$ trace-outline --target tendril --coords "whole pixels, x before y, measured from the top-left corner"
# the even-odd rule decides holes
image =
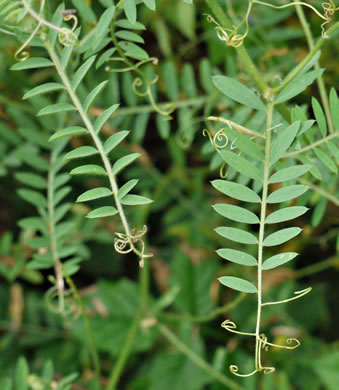
[[[154,255],[152,254],[144,254],[145,248],[145,244],[141,237],[147,233],[147,226],[145,225],[141,231],[136,231],[132,228],[130,236],[125,233],[114,233],[117,237],[114,241],[114,246],[116,251],[121,254],[126,254],[132,252],[136,253],[140,260],[139,264],[142,268],[144,265],[144,258],[151,257]],[[140,247],[140,250],[138,250],[135,244],[139,243]]]
[[[239,377],[249,377],[256,374],[256,373],[260,370],[256,369],[248,374],[240,374],[238,373],[239,369],[238,366],[234,365],[230,365],[230,367],[229,368],[231,373]]]
[[[297,291],[294,292],[295,296],[292,297],[284,300],[270,302],[262,303],[262,306],[272,305],[284,303],[292,301],[300,298],[309,293],[312,289],[312,287],[309,287],[303,290]]]
[[[334,14],[336,10],[332,8],[331,4],[326,2],[325,1],[322,5],[324,12],[324,17],[327,19],[321,24],[322,36],[324,38],[329,38],[329,35],[328,37],[327,32],[325,26],[330,23],[332,19],[332,15]]]
[[[54,301],[57,299],[59,302],[60,292],[57,285],[54,285],[46,292],[44,297],[46,304],[47,307],[53,312],[61,314],[65,316],[73,312],[74,312],[74,304],[73,295],[71,290],[64,290],[62,291],[63,299],[67,304],[67,300],[64,298],[68,298],[68,305],[65,305],[61,308],[59,304],[55,304]]]
[[[299,340],[295,338],[289,338],[286,340],[287,344],[289,344],[296,343],[293,345],[281,345],[268,342],[266,337],[265,334],[261,334],[260,337],[260,345],[262,349],[265,349],[265,351],[268,351],[269,346],[278,348],[282,349],[286,349],[290,350],[298,348],[301,344]]]
[[[221,324],[221,328],[222,327],[228,331],[234,333],[242,335],[254,336],[255,338],[256,334],[255,333],[251,333],[236,331],[237,327],[235,323],[228,319]]]

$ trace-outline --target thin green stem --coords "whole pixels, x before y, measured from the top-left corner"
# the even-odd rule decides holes
[[[158,315],[159,318],[163,318],[170,321],[189,321],[197,323],[201,323],[208,322],[216,318],[222,314],[229,312],[232,309],[240,304],[245,298],[246,294],[240,293],[236,298],[226,305],[221,307],[217,308],[210,313],[206,315],[200,316],[193,316],[185,315],[174,313],[163,313]]]
[[[334,132],[334,127],[332,121],[329,103],[328,97],[324,80],[321,74],[317,79],[318,88],[322,103],[324,109],[329,130],[330,134]],[[308,45],[310,50],[312,50],[314,46],[314,41],[310,27],[305,15],[303,8],[296,0],[294,0],[298,17],[305,33]],[[317,61],[315,65],[315,69],[320,69],[319,61]]]
[[[212,366],[199,356],[192,351],[192,349],[187,346],[165,325],[159,324],[158,328],[161,334],[182,353],[188,357],[191,360],[200,368],[206,372],[212,377],[222,384],[226,386],[227,389],[234,390],[244,390],[244,388],[218,371]]]
[[[295,151],[284,154],[283,158],[288,158],[293,157],[312,149],[324,143],[325,143],[334,138],[339,137],[339,131],[336,132],[321,139],[305,147]]]
[[[66,280],[71,289],[74,296],[78,301],[85,324],[89,338],[91,352],[95,370],[97,378],[100,378],[100,362],[99,355],[97,350],[96,345],[94,334],[87,312],[82,299],[79,293],[75,284],[70,276],[66,276]]]
[[[74,91],[68,78],[60,62],[60,60],[53,46],[46,40],[45,45],[60,77],[71,99],[90,134],[102,160],[110,183],[115,202],[130,247],[138,257],[143,258],[144,255],[138,251],[134,244],[130,228],[118,195],[118,187],[115,176],[112,173],[110,160],[104,151],[103,145],[99,137],[96,133],[93,125],[86,113],[78,97]]]
[[[298,75],[320,49],[323,45],[327,39],[328,38],[321,37],[309,53],[289,74],[281,84],[277,87],[272,90],[275,95],[279,92],[298,76]],[[338,22],[332,26],[327,32],[327,35],[332,35],[338,28],[339,30],[339,22]]]
[[[295,278],[297,279],[316,274],[317,273],[321,272],[329,268],[335,267],[339,266],[339,256],[335,256],[320,262],[303,268],[295,272]]]
[[[329,192],[322,188],[304,179],[301,178],[297,180],[302,184],[307,186],[319,194],[323,197],[327,199],[334,204],[334,205],[339,206],[339,199],[335,196],[329,193]]]
[[[262,367],[261,365],[260,352],[261,346],[260,331],[262,300],[262,273],[263,251],[263,246],[265,231],[266,207],[268,192],[268,185],[270,165],[271,135],[272,120],[273,116],[274,103],[268,103],[267,111],[266,136],[265,153],[264,168],[263,185],[261,202],[260,221],[259,229],[258,248],[257,281],[257,290],[258,304],[257,311],[256,332],[255,330],[256,338],[255,363],[255,367],[257,371],[261,371]]]

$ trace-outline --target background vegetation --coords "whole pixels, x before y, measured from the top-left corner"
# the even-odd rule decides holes
[[[339,382],[338,307],[338,178],[338,104],[334,91],[338,86],[338,36],[335,31],[321,47],[320,66],[326,69],[319,79],[281,108],[281,121],[301,117],[311,121],[312,134],[302,139],[301,148],[328,137],[328,149],[311,147],[299,160],[314,167],[302,182],[311,188],[291,205],[308,206],[310,211],[287,225],[304,229],[297,238],[284,244],[280,251],[301,253],[294,261],[264,273],[263,290],[266,297],[279,300],[311,285],[312,292],[299,300],[267,309],[262,320],[264,328],[276,344],[291,336],[301,340],[301,347],[293,351],[270,348],[263,359],[278,370],[273,374],[241,379],[231,376],[228,366],[235,363],[250,370],[253,363],[253,340],[228,333],[219,325],[229,317],[245,330],[254,327],[256,314],[256,298],[223,287],[216,279],[224,275],[255,277],[252,269],[221,259],[215,252],[226,243],[214,230],[224,221],[210,206],[216,203],[240,203],[214,190],[209,181],[219,178],[220,161],[203,131],[206,127],[213,133],[219,126],[206,120],[209,115],[221,116],[250,129],[265,128],[265,115],[222,95],[212,81],[212,75],[225,75],[238,80],[260,96],[265,83],[275,86],[305,57],[314,43],[321,39],[321,20],[311,9],[290,7],[278,10],[258,5],[252,9],[249,20],[249,32],[242,47],[235,48],[218,39],[214,23],[208,22],[207,13],[217,20],[209,5],[218,2],[236,25],[246,13],[248,1],[200,1],[166,0],[156,1],[156,12],[151,1],[124,1],[137,4],[137,25],[126,30],[138,35],[141,51],[127,53],[134,66],[129,72],[109,72],[117,63],[104,61],[114,54],[110,32],[98,32],[97,22],[112,1],[73,0],[64,2],[66,9],[76,9],[81,30],[79,42],[69,59],[70,74],[96,53],[96,62],[88,71],[77,92],[83,103],[92,89],[108,78],[107,86],[90,107],[89,115],[95,120],[107,108],[120,103],[101,131],[109,137],[118,130],[130,130],[129,136],[112,152],[112,162],[129,153],[140,153],[140,158],[119,176],[119,185],[138,177],[137,193],[154,201],[138,207],[125,207],[130,226],[140,229],[147,224],[146,253],[153,253],[153,257],[144,259],[143,268],[134,253],[121,254],[114,250],[114,233],[121,230],[119,220],[114,217],[95,219],[84,218],[92,208],[91,204],[74,202],[84,191],[104,185],[100,176],[69,176],[68,172],[79,165],[72,160],[65,165],[62,155],[88,143],[79,136],[55,145],[47,140],[57,131],[74,123],[75,112],[36,117],[37,113],[49,104],[68,102],[63,91],[22,100],[27,91],[46,82],[60,82],[53,67],[9,71],[16,62],[15,53],[31,31],[32,18],[27,16],[18,24],[0,15],[0,173],[1,177],[0,250],[0,389],[46,389],[118,389],[176,390],[223,389],[336,390]],[[64,307],[51,287],[55,282],[54,271],[44,251],[48,234],[37,215],[42,205],[52,203],[51,194],[58,198],[59,214],[56,236],[61,239],[62,259],[67,262]],[[149,86],[149,95],[139,97],[132,88],[135,77],[152,81],[157,73],[159,80]],[[49,57],[37,36],[29,47],[30,57]],[[243,60],[247,52],[261,74],[259,84]],[[50,21],[60,2],[51,0],[46,5],[45,18]],[[248,181],[228,167],[228,180],[236,180],[246,185]],[[135,64],[149,57],[159,58],[159,64],[148,63],[136,71]],[[117,31],[127,26],[123,7],[115,25]],[[321,11],[322,0],[307,2]],[[125,33],[113,32],[113,37],[129,40]],[[240,250],[242,245],[228,242],[229,247]],[[36,193],[26,192],[32,182]],[[335,14],[328,27],[335,26]],[[124,9],[130,20],[132,11]],[[331,95],[331,107],[325,104]],[[31,3],[38,10],[38,2]]]

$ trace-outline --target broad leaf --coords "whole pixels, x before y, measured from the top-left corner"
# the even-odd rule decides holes
[[[100,188],[95,188],[87,191],[81,195],[77,198],[76,202],[84,202],[96,199],[105,197],[110,196],[112,195],[112,191],[110,189],[103,187],[98,187]]]
[[[273,145],[270,155],[270,162],[272,165],[280,159],[284,154],[290,146],[294,140],[297,134],[300,127],[300,121],[296,121],[298,122],[295,122],[286,129],[284,131],[280,132],[276,140]]]
[[[248,253],[237,250],[225,248],[217,250],[218,255],[223,258],[227,260],[231,261],[235,263],[247,266],[255,266],[257,265],[257,261],[253,256],[248,254]]]
[[[293,166],[286,168],[284,168],[278,171],[272,175],[269,179],[269,183],[275,183],[282,182],[295,179],[296,178],[303,175],[304,174],[310,170],[312,166],[310,165],[295,165],[297,166]]]
[[[263,177],[262,172],[246,159],[244,157],[240,156],[235,153],[227,151],[223,149],[220,152],[221,156],[225,162],[231,166],[233,168],[244,175],[251,178],[255,180],[262,181]]]
[[[119,104],[115,104],[113,105],[107,109],[101,114],[99,116],[96,120],[94,126],[95,132],[98,133],[106,122],[109,119],[119,106]]]
[[[55,104],[49,105],[40,110],[37,114],[37,116],[40,116],[54,114],[62,112],[74,111],[76,109],[75,108],[72,104],[66,103],[57,103]]]
[[[270,194],[267,199],[267,203],[278,203],[288,201],[300,196],[308,190],[308,187],[303,185],[290,185],[292,186],[287,186],[279,189]]]
[[[81,65],[75,73],[72,79],[71,85],[73,90],[75,91],[79,85],[94,62],[96,58],[96,56],[91,56],[93,57],[88,58],[83,65]]]
[[[87,165],[80,166],[74,169],[69,173],[72,175],[107,175],[107,173],[103,167],[97,165],[91,164]]]
[[[265,223],[267,224],[271,224],[283,222],[297,218],[302,215],[306,213],[309,209],[305,207],[299,206],[292,206],[294,207],[289,207],[278,210],[272,213],[266,218]]]
[[[267,247],[279,245],[284,243],[297,236],[303,230],[301,229],[296,227],[292,227],[290,228],[286,228],[278,231],[272,234],[265,238],[263,245]]]
[[[97,154],[98,154],[98,150],[95,148],[91,146],[81,146],[67,153],[64,157],[65,160],[68,160],[80,158],[91,156]]]
[[[215,188],[226,195],[241,201],[249,202],[254,203],[260,203],[261,199],[258,194],[244,185],[229,181],[223,180],[218,179],[211,182],[214,187]]]
[[[225,217],[234,221],[239,222],[251,224],[255,224],[260,222],[257,216],[252,212],[244,208],[237,206],[226,204],[217,204],[212,206],[216,212]]]
[[[121,131],[115,134],[114,134],[107,139],[104,144],[104,152],[107,154],[111,152],[124,138],[126,138],[129,133],[129,131]]]
[[[146,197],[132,194],[128,194],[121,199],[121,203],[124,205],[130,205],[128,206],[139,205],[144,205],[149,204],[153,202],[154,201]]]
[[[115,162],[112,168],[112,173],[113,175],[117,175],[120,171],[130,164],[138,158],[140,157],[140,154],[138,153],[135,153],[128,155],[121,158]]]
[[[131,191],[135,186],[138,182],[140,180],[134,179],[132,179],[126,183],[119,189],[118,194],[118,198],[121,199]]]
[[[62,84],[56,83],[44,83],[46,84],[38,85],[40,86],[34,88],[29,91],[23,96],[23,100],[42,94],[48,93],[50,92],[64,89],[64,87]]]
[[[235,290],[247,293],[256,293],[257,289],[255,285],[248,281],[244,279],[236,277],[228,276],[225,276],[218,278],[221,284]]]
[[[234,79],[226,76],[221,76],[219,75],[212,78],[213,82],[218,89],[225,95],[231,99],[241,104],[254,109],[261,111],[267,110],[264,104],[253,91],[248,88],[241,83]]]
[[[113,216],[117,214],[118,212],[119,211],[115,208],[111,206],[105,206],[94,210],[87,215],[86,217],[91,219],[95,218],[99,218]]]
[[[269,270],[277,267],[288,262],[293,259],[298,255],[298,253],[290,252],[286,252],[288,253],[283,253],[275,255],[271,257],[264,261],[262,268],[264,270]]]
[[[88,134],[88,132],[85,128],[77,126],[73,126],[58,131],[49,138],[49,142],[52,141],[66,137],[71,137],[77,135],[81,135]]]
[[[258,243],[257,239],[253,234],[237,228],[225,227],[219,227],[214,230],[219,234],[219,235],[223,237],[231,240],[237,242],[245,244],[256,244]]]

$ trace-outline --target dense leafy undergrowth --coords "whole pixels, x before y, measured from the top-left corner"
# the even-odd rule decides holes
[[[0,390],[107,389],[176,390],[293,390],[336,390],[339,382],[337,271],[339,264],[338,196],[339,128],[338,69],[338,4],[334,1],[293,2],[245,0],[124,0],[18,1],[0,0],[0,173],[1,177],[0,288]]]

